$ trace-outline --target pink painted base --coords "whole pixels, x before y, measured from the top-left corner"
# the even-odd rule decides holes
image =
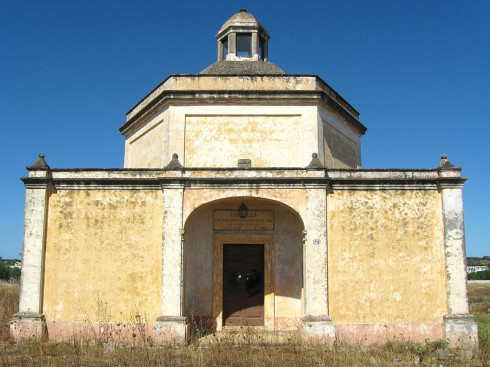
[[[156,345],[175,344],[186,343],[188,335],[188,327],[177,325],[146,324],[128,323],[99,323],[77,322],[46,322],[46,328],[47,330],[46,335],[49,340],[66,342],[76,340],[81,340],[103,342],[114,342],[127,345]]]
[[[40,339],[46,337],[46,326],[45,322],[39,321],[13,320],[10,324],[10,333],[11,337],[14,341],[18,341],[22,339],[36,338]]]
[[[100,323],[78,322],[46,322],[46,337],[50,340],[67,342],[75,340],[80,340],[106,342],[116,342],[124,344],[140,345],[148,343],[153,343],[153,325],[130,323]]]
[[[138,345],[147,344],[153,345],[167,344],[170,339],[175,339],[171,329],[168,336],[166,328],[155,328],[156,324],[116,323],[61,322],[35,322],[23,320],[13,320],[9,329],[14,340],[36,337],[46,337],[50,340],[67,342],[75,340],[81,340],[107,342],[116,342],[124,344]],[[445,326],[443,322],[435,323],[353,324],[333,324],[337,340],[349,343],[365,345],[380,344],[395,340],[404,341],[423,342],[427,339],[432,340],[445,339]],[[274,322],[275,332],[298,330],[299,319],[293,318],[276,318]],[[212,320],[204,318],[200,322],[209,328],[213,328]]]
[[[299,323],[299,318],[283,317],[276,317],[274,320],[274,330],[277,331],[294,331],[298,329]]]
[[[375,324],[336,324],[335,327],[337,340],[350,343],[366,345],[379,344],[383,344],[389,341],[397,340],[398,341],[404,341],[423,342],[427,339],[432,340],[445,339],[444,323],[435,323],[397,323]]]

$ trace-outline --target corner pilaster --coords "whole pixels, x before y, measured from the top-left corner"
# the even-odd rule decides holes
[[[464,223],[462,189],[465,179],[460,176],[461,167],[455,167],[448,161],[446,155],[442,155],[438,168],[439,186],[442,198],[442,204],[444,235],[446,273],[447,307],[447,313],[444,318],[446,340],[454,347],[471,348],[478,346],[478,332],[477,325],[473,317],[469,312],[467,292],[467,282]]]
[[[157,318],[154,330],[155,340],[158,344],[164,344],[185,343],[189,337],[189,325],[186,318],[183,314],[183,240],[184,233],[183,226],[183,207],[184,185],[180,184],[167,184],[162,187],[164,208],[163,217],[162,250],[162,278],[161,301],[161,315]]]
[[[50,167],[44,159],[44,154],[40,153],[37,161],[31,166],[27,168],[29,172],[28,177],[22,179],[26,188],[25,212],[24,217],[24,232],[22,256],[22,263],[20,285],[19,312],[13,316],[10,326],[11,335],[15,339],[33,337],[40,338],[45,336],[45,319],[43,315],[43,295],[44,261],[49,197],[52,190]]]

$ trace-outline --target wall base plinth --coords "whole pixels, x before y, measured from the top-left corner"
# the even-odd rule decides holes
[[[333,342],[336,337],[336,332],[332,320],[329,316],[306,316],[301,318],[299,323],[298,330],[301,337],[310,341],[327,342]]]
[[[10,323],[10,333],[11,337],[15,340],[30,338],[42,338],[46,337],[46,323],[45,318],[43,314],[28,312],[19,312],[13,316],[13,319]]]
[[[391,323],[370,323],[348,324],[335,324],[337,336],[337,340],[348,343],[366,345],[379,345],[384,344],[390,341],[398,341],[402,342],[407,341],[422,343],[427,339],[432,340],[444,339],[444,324],[441,322],[395,322]]]
[[[444,316],[445,330],[445,337],[452,347],[459,347],[465,349],[471,349],[478,346],[478,326],[472,315],[468,314],[453,314]]]
[[[190,336],[190,325],[187,320],[187,317],[183,316],[159,316],[154,326],[154,342],[159,345],[170,344],[186,344]]]

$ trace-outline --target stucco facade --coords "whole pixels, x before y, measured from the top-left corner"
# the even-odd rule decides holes
[[[238,159],[251,159],[253,167],[304,167],[310,163],[312,151],[317,152],[322,163],[326,163],[328,168],[357,168],[361,166],[360,138],[367,129],[358,121],[359,114],[318,77],[313,75],[275,75],[253,76],[205,75],[172,75],[128,113],[126,123],[119,129],[126,137],[125,168],[162,168],[168,163],[176,152],[185,167],[235,167]],[[261,137],[267,137],[267,144],[263,144]]]
[[[56,169],[49,166],[42,154],[22,180],[26,187],[25,227],[21,284],[20,310],[10,325],[13,338],[46,336],[63,341],[77,336],[132,341],[143,333],[157,344],[187,341],[193,326],[213,333],[240,325],[254,325],[260,330],[296,332],[306,339],[330,341],[336,339],[364,343],[383,342],[394,338],[416,340],[447,339],[454,345],[473,346],[477,341],[476,325],[468,311],[465,271],[462,189],[465,179],[444,155],[437,168],[420,170],[362,169],[360,140],[366,129],[359,119],[359,113],[317,75],[289,75],[268,61],[268,33],[252,15],[243,11],[230,18],[218,32],[218,61],[199,74],[169,76],[127,113],[126,121],[119,129],[126,139],[124,169]]]

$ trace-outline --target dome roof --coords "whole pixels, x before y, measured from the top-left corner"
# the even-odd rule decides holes
[[[262,25],[253,14],[248,13],[245,9],[240,9],[240,12],[235,14],[231,17],[223,24],[218,33],[218,37],[228,29],[232,27],[240,27],[260,29],[263,31],[266,31]]]
[[[211,75],[282,75],[286,73],[283,70],[274,64],[266,61],[250,61],[246,62],[240,61],[219,61],[212,64],[198,74]]]

